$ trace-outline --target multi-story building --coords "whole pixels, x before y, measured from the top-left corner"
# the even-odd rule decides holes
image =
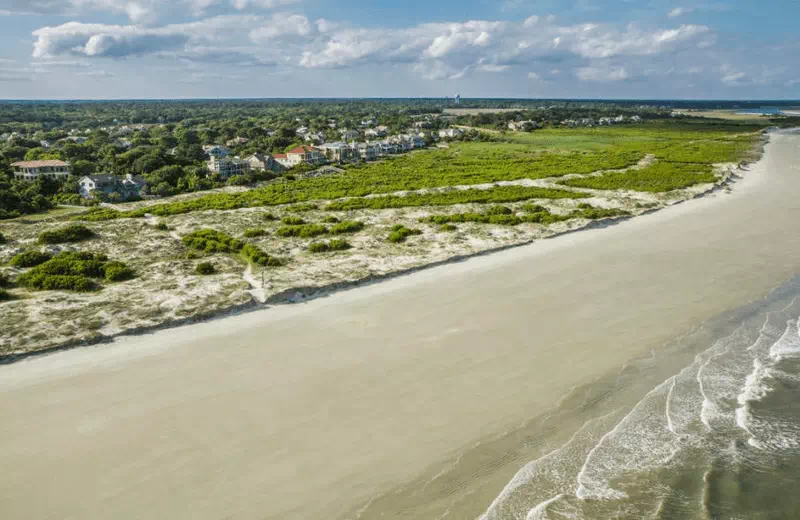
[[[66,180],[71,173],[71,165],[67,162],[56,160],[38,160],[34,161],[24,161],[16,162],[11,165],[14,170],[14,178],[31,182],[41,177],[45,177],[61,181]]]
[[[325,162],[325,155],[319,150],[311,146],[303,145],[289,151],[285,154],[275,154],[274,157],[275,161],[287,168],[293,167],[303,163],[312,164],[319,164]]]
[[[318,147],[329,161],[334,162],[350,162],[358,160],[359,156],[357,150],[343,142],[336,142],[332,143],[326,143]]]
[[[249,169],[249,164],[248,162],[237,157],[225,157],[219,158],[212,156],[207,164],[210,171],[218,174],[225,179],[235,175],[240,175],[246,173]]]

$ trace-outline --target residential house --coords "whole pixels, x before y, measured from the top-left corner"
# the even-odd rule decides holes
[[[358,160],[359,158],[357,150],[343,142],[335,142],[333,143],[327,143],[323,144],[318,147],[329,161],[334,162],[350,162]]]
[[[642,120],[641,116],[635,115],[630,118],[631,122],[636,123],[641,122]]]
[[[105,199],[115,193],[123,200],[141,199],[144,194],[148,183],[141,177],[128,174],[124,177],[102,174],[98,175],[86,176],[80,179],[79,184],[79,192],[82,197],[89,199],[96,198],[102,194],[101,198]]]
[[[308,142],[317,143],[321,143],[325,141],[325,137],[324,134],[317,132],[310,132],[304,135],[304,140]]]
[[[248,163],[250,169],[257,170],[272,170],[274,166],[274,161],[272,156],[268,154],[257,153],[252,155],[245,159]]]
[[[14,178],[32,182],[41,176],[61,181],[66,180],[71,172],[71,165],[67,162],[56,160],[39,160],[35,161],[22,161],[11,164],[11,166],[14,170]]]
[[[365,136],[369,138],[379,138],[384,137],[388,135],[388,128],[385,126],[380,126],[373,128],[371,128],[365,131]]]
[[[66,138],[67,139],[72,141],[77,144],[81,145],[87,142],[88,138],[87,137],[79,136],[71,136]]]
[[[249,164],[248,162],[237,157],[228,157],[230,156],[219,157],[211,156],[211,159],[207,163],[208,168],[211,172],[219,174],[224,180],[232,176],[245,174],[249,169]]]
[[[529,120],[524,121],[512,121],[508,123],[508,129],[512,131],[530,131],[539,127],[537,122]]]
[[[448,138],[450,139],[459,137],[464,134],[464,130],[457,128],[448,128],[439,130],[439,138]]]
[[[117,148],[131,149],[133,146],[132,140],[122,138],[118,139],[117,139],[113,142],[114,146],[119,147]]]
[[[238,145],[243,145],[249,142],[249,139],[242,137],[236,137],[226,142],[226,146],[231,147],[240,146]]]
[[[309,132],[309,131],[308,127],[302,126],[296,130],[296,134],[299,136],[303,136]]]
[[[211,158],[215,158],[220,159],[228,156],[231,154],[231,150],[226,147],[218,145],[204,145],[203,149],[207,156]]]
[[[289,151],[285,154],[274,154],[274,160],[286,168],[290,168],[298,165],[302,163],[313,164],[319,164],[325,162],[325,155],[319,150],[311,146],[306,145],[302,145]]]
[[[433,123],[430,121],[424,120],[422,121],[416,121],[414,124],[415,128],[422,129],[429,129],[433,127]]]
[[[583,118],[578,121],[578,122],[580,126],[589,127],[594,127],[596,123],[594,119],[592,118]]]
[[[356,149],[360,159],[367,161],[373,161],[378,159],[380,154],[379,147],[372,144],[366,143],[356,143]]]
[[[352,141],[358,139],[360,136],[360,132],[354,130],[342,129],[340,133],[341,138],[346,141]]]
[[[371,119],[362,120],[360,124],[363,127],[371,127],[376,126],[377,122],[375,118],[369,118]]]

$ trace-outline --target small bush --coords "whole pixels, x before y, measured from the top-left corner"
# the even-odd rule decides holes
[[[273,257],[254,245],[250,244],[245,244],[242,249],[241,254],[247,260],[253,263],[264,266],[277,267],[283,265],[283,261],[275,257]]]
[[[330,231],[333,234],[341,234],[354,233],[360,231],[364,228],[364,223],[357,221],[345,221],[340,223],[333,226]]]
[[[0,287],[0,301],[7,301],[11,299],[12,298],[10,293],[4,289]]]
[[[334,239],[328,242],[319,242],[310,244],[308,250],[312,253],[320,253],[336,251],[342,251],[347,250],[353,248],[350,244],[344,240],[338,239]]]
[[[12,286],[12,283],[10,279],[6,274],[2,273],[0,273],[0,288],[7,288]]]
[[[487,215],[493,216],[512,215],[514,212],[510,208],[503,206],[496,205],[490,207],[483,212]]]
[[[247,238],[251,238],[260,237],[266,235],[266,231],[261,228],[248,228],[243,232],[243,236]]]
[[[277,220],[277,217],[271,213],[265,213],[262,218],[265,220],[269,221],[273,221]]]
[[[417,235],[422,234],[422,231],[418,229],[411,229],[406,227],[402,225],[393,226],[390,234],[388,237],[388,241],[395,243],[400,243],[405,242],[408,236]]]
[[[7,242],[7,238],[5,237],[3,233],[0,232],[0,244],[4,244]]]
[[[169,231],[170,228],[169,228],[167,224],[163,222],[159,222],[154,226],[156,230],[163,231]]]
[[[201,275],[211,275],[216,273],[216,269],[214,265],[208,262],[204,262],[198,264],[195,269],[196,274]]]
[[[313,211],[318,209],[317,205],[310,203],[305,203],[303,204],[296,204],[291,206],[287,208],[287,211],[298,212],[304,212]]]
[[[457,231],[458,227],[453,224],[448,224],[450,223],[441,225],[440,230],[444,232],[452,232]]]
[[[337,217],[331,216],[327,216],[321,221],[324,223],[330,223],[335,224],[340,222],[340,221]]]
[[[276,231],[276,235],[282,237],[289,237],[312,238],[322,235],[328,234],[328,229],[322,225],[316,224],[306,224],[304,225],[288,225],[280,227]]]
[[[31,250],[33,251],[26,251],[13,257],[10,263],[11,266],[19,268],[25,268],[34,267],[44,263],[51,259],[52,255],[43,252]]]
[[[129,280],[135,277],[134,271],[121,262],[115,261],[105,263],[103,268],[105,276],[104,275],[106,281],[113,282]]]
[[[305,220],[300,217],[294,216],[285,216],[281,221],[284,225],[295,226],[306,224]]]
[[[71,243],[86,240],[95,236],[94,232],[82,225],[78,224],[73,224],[57,230],[41,233],[38,238],[39,242],[49,244]]]
[[[191,260],[201,258],[202,255],[195,251],[188,251],[186,255],[186,259]]]
[[[202,229],[186,235],[182,238],[182,242],[188,247],[197,251],[209,253],[236,253],[240,251],[244,244],[230,236],[212,229]]]
[[[98,290],[97,284],[88,277],[79,275],[49,275],[38,273],[26,278],[25,282],[25,286],[31,289],[42,290],[60,290],[80,292],[89,292]]]

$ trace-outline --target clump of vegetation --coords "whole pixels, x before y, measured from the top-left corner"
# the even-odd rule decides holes
[[[711,164],[700,164],[668,162],[659,161],[642,169],[608,173],[596,177],[578,178],[561,181],[561,184],[573,187],[603,190],[627,190],[647,192],[665,192],[689,187],[697,184],[712,183],[716,181]]]
[[[300,217],[296,216],[287,216],[283,218],[282,218],[281,222],[285,225],[289,225],[294,226],[301,225],[305,224],[305,220]]]
[[[242,248],[244,243],[228,235],[212,229],[202,229],[193,232],[183,237],[182,242],[191,249],[207,253],[238,253]]]
[[[334,225],[329,231],[333,234],[345,234],[354,233],[360,231],[365,227],[363,223],[359,221],[345,221]]]
[[[11,266],[19,268],[28,268],[37,266],[46,262],[52,258],[52,255],[47,253],[33,250],[29,250],[14,256],[10,262]]]
[[[134,272],[123,263],[115,261],[109,261],[105,255],[80,252],[63,252],[24,273],[17,278],[17,283],[30,289],[41,290],[65,290],[81,292],[95,291],[100,288],[95,279],[104,279],[108,281],[117,281],[126,280],[134,277]]]
[[[333,216],[328,216],[324,218],[323,218],[322,222],[325,223],[330,223],[335,224],[340,222],[340,221],[337,217]]]
[[[0,301],[7,301],[11,299],[12,297],[10,293],[6,290],[2,288],[0,288]]]
[[[448,223],[446,224],[441,225],[440,230],[444,232],[453,232],[458,230],[457,226],[453,224]]]
[[[4,273],[0,273],[0,288],[7,288],[12,286],[12,283],[9,277]]]
[[[423,222],[443,225],[468,222],[509,226],[516,226],[523,223],[551,224],[576,218],[597,219],[628,215],[626,211],[621,210],[596,208],[587,204],[580,204],[578,209],[567,215],[558,215],[550,213],[546,208],[536,205],[527,205],[522,208],[527,214],[517,215],[509,208],[501,206],[490,207],[481,213],[470,212],[447,215],[435,215],[419,219]]]
[[[159,222],[153,227],[157,230],[162,231],[169,231],[169,226],[164,222]]]
[[[107,208],[96,207],[91,209],[88,211],[72,218],[72,220],[78,220],[94,222],[113,220],[124,216],[122,212]]]
[[[277,236],[285,237],[313,238],[322,235],[328,234],[328,228],[318,224],[305,224],[303,225],[288,225],[280,227],[275,232]]]
[[[626,211],[618,209],[613,209],[597,208],[584,203],[578,205],[578,210],[571,213],[571,216],[575,218],[583,218],[592,220],[630,215],[630,213]]]
[[[216,268],[212,263],[206,262],[202,262],[197,265],[195,269],[196,274],[201,275],[211,275],[216,273]]]
[[[210,229],[203,229],[191,233],[183,237],[182,241],[188,247],[197,251],[208,253],[223,253],[238,254],[246,261],[265,266],[278,266],[283,265],[283,261],[275,257],[269,255],[259,248],[252,244],[245,243],[221,232]]]
[[[252,238],[261,237],[266,235],[266,230],[262,228],[248,228],[243,232],[243,236],[247,238]]]
[[[334,239],[328,242],[317,242],[310,244],[308,250],[312,253],[320,253],[336,251],[343,251],[353,248],[350,244],[344,240],[340,239]]]
[[[318,209],[317,205],[312,203],[305,203],[303,204],[296,204],[291,206],[287,208],[287,211],[296,212],[304,212],[313,211]]]
[[[85,226],[78,224],[72,224],[60,229],[41,233],[38,238],[40,243],[50,244],[71,243],[87,240],[95,236],[94,232]]]
[[[388,237],[388,241],[394,243],[398,243],[405,242],[408,237],[414,235],[418,235],[422,234],[422,231],[418,229],[408,228],[403,225],[394,225]]]
[[[135,272],[125,264],[117,261],[111,261],[106,263],[103,268],[105,281],[114,282],[130,280],[135,277]]]
[[[277,220],[277,217],[271,213],[267,213],[263,214],[262,218],[267,221],[273,221]]]
[[[4,244],[7,242],[7,238],[5,236],[1,231],[0,234],[0,244]]]

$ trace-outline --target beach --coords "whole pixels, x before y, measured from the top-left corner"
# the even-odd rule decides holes
[[[720,315],[759,300],[799,272],[800,240],[795,228],[800,214],[800,136],[787,132],[773,133],[764,155],[729,192],[721,191],[610,227],[566,235],[311,301],[116,340],[113,344],[69,350],[0,367],[0,502],[4,518],[475,518],[485,512],[522,466],[567,442],[591,417],[560,409],[573,400],[575,389],[613,379],[640,360],[664,355],[658,367],[631,379],[599,408],[577,407],[593,417],[627,412],[659,382],[685,367],[687,352],[673,355],[664,347]],[[542,417],[553,418],[541,429]]]

